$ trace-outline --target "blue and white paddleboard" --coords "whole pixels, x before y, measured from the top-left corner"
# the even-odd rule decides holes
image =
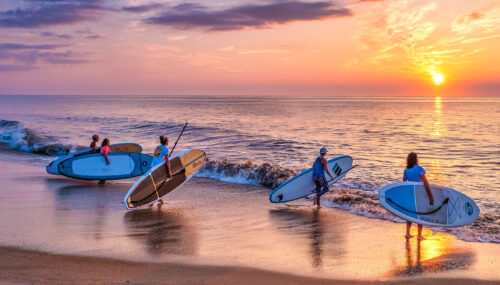
[[[68,154],[53,161],[46,166],[47,173],[55,175],[60,175],[58,168],[59,164],[64,160],[78,156],[92,153],[92,148],[89,148],[82,150]],[[139,144],[131,143],[122,143],[118,144],[114,144],[110,145],[110,152],[123,152],[140,153],[142,152],[142,148]],[[95,151],[100,152],[100,147],[97,147]]]
[[[405,220],[419,224],[431,226],[456,227],[463,226],[473,223],[478,217],[480,210],[474,201],[467,196],[455,190],[448,188],[434,185],[430,185],[434,200],[434,205],[430,205],[427,192],[423,183],[417,182],[397,182],[385,186],[379,189],[379,201],[383,207],[393,214]]]
[[[99,153],[95,154],[88,154],[74,157],[61,162],[58,167],[59,173],[66,176],[73,178],[85,180],[110,180],[123,179],[142,175],[151,169],[152,156],[138,153],[111,152],[107,155],[111,164],[107,165],[103,155]]]
[[[271,203],[283,203],[299,199],[315,193],[316,186],[312,178],[313,172],[312,168],[297,175],[281,184],[280,186],[271,192],[269,199]],[[352,157],[347,155],[331,159],[327,163],[330,171],[334,179],[328,182],[328,185],[334,184],[339,180],[346,175],[349,170],[353,168],[353,161]],[[328,174],[326,178],[329,178]]]

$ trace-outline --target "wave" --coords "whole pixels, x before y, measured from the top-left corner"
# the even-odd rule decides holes
[[[5,144],[12,149],[14,149],[32,153],[54,156],[58,156],[68,154],[69,152],[82,148],[79,146],[75,146],[67,144],[56,143],[49,137],[36,132],[26,127],[21,123],[17,121],[4,120],[0,120],[0,142]]]
[[[228,182],[263,186],[273,188],[277,187],[285,181],[297,174],[297,171],[292,169],[275,166],[269,163],[257,164],[251,161],[243,162],[245,163],[233,162],[226,160],[221,161],[215,160],[207,159],[203,167],[197,172],[195,176],[209,178]]]

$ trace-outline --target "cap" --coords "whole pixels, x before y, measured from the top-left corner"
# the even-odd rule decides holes
[[[324,147],[320,149],[320,154],[324,154],[328,152],[326,148]]]

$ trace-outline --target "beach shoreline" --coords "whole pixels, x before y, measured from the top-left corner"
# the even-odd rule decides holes
[[[297,275],[247,267],[182,264],[176,263],[168,263],[134,262],[107,258],[56,254],[33,251],[9,247],[0,247],[0,264],[1,268],[0,281],[8,283],[35,284],[52,284],[56,283],[87,284],[91,283],[106,284],[145,284],[149,283],[160,284],[251,284],[399,284],[425,284],[429,285],[440,284],[500,284],[500,281],[491,281],[478,279],[458,278],[443,278],[429,277],[407,278],[388,280],[352,280],[321,278]]]

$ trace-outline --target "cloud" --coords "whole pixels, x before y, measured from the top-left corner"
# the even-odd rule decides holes
[[[146,23],[175,27],[181,29],[187,29],[200,28],[212,31],[221,31],[238,30],[246,28],[262,28],[277,24],[281,24],[293,21],[302,20],[317,20],[331,17],[350,16],[352,12],[345,8],[337,7],[335,3],[328,1],[312,2],[290,1],[276,1],[271,3],[261,4],[246,4],[223,10],[212,10],[205,6],[194,3],[186,3],[171,7],[167,9],[157,16],[146,19]]]
[[[68,47],[68,45],[52,44],[31,45],[14,43],[0,43],[0,71],[5,72],[30,70],[39,68],[39,63],[58,64],[80,64],[89,62],[89,60],[85,58],[86,54],[75,52],[70,50],[60,51],[61,48]]]
[[[151,3],[149,4],[133,6],[130,6],[122,7],[121,10],[126,12],[141,13],[147,12],[159,9],[165,7],[165,4],[159,3]]]
[[[70,35],[66,34],[58,34],[50,32],[42,32],[41,35],[45,37],[48,37],[61,39],[68,40],[74,38]]]
[[[96,19],[100,11],[107,10],[102,4],[104,0],[75,0],[71,1],[67,0],[27,0],[31,4],[25,8],[19,8],[0,12],[0,27],[15,28],[32,28],[55,25],[66,24],[71,24],[88,20]]]
[[[496,7],[498,8],[493,8],[476,11],[471,12],[465,15],[460,15],[455,18],[451,25],[452,31],[458,34],[463,35],[476,34],[474,35],[483,34],[488,34],[498,32],[500,29],[500,8]]]

